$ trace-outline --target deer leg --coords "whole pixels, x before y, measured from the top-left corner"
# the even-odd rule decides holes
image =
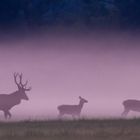
[[[8,117],[11,118],[11,114],[8,110],[4,110],[4,113],[5,119],[8,119]]]
[[[130,110],[126,108],[125,108],[122,114],[121,115],[122,117],[126,117]]]
[[[4,111],[4,116],[6,120],[8,118],[8,114],[7,111]]]
[[[8,110],[7,113],[9,117],[10,119],[12,115],[11,114]]]
[[[62,118],[62,117],[64,114],[60,112],[58,116],[58,118]]]
[[[72,118],[75,119],[75,115],[72,114]]]
[[[75,119],[75,120],[80,118],[80,114],[74,114],[76,115],[72,115],[73,119]]]

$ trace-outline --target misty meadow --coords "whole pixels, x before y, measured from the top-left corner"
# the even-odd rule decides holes
[[[140,43],[139,39],[140,15],[139,0],[127,0],[122,1],[118,0],[50,0],[1,0],[0,3],[0,139],[5,140],[16,140],[20,139],[35,140],[124,140],[140,140],[140,135],[139,131],[140,127],[140,90],[139,86],[140,80]]]
[[[47,140],[45,139],[54,140],[59,140],[57,139],[63,140],[67,139],[68,140],[94,140],[92,139],[99,140],[125,140],[123,139],[132,140],[137,140],[140,138],[140,134],[139,132],[140,126],[139,124],[140,120],[138,119],[125,120],[119,119],[115,120],[115,119],[106,120],[94,119],[92,120],[83,120],[63,121],[59,120],[51,121],[53,120],[47,121],[33,121],[17,122],[5,123],[1,122],[0,125],[0,138],[4,140],[10,140],[8,139],[15,140],[19,140],[17,139],[25,140],[23,139],[32,140]]]

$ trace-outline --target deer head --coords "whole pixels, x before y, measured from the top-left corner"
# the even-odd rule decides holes
[[[88,103],[88,101],[80,96],[79,95],[80,102],[83,103]]]
[[[26,94],[25,91],[30,91],[31,89],[31,87],[28,88],[26,87],[28,83],[28,81],[26,81],[23,85],[22,76],[23,76],[21,72],[21,74],[17,73],[14,73],[14,81],[18,88],[18,89],[17,93],[20,94],[21,99],[28,100],[29,100],[29,99]],[[19,81],[18,83],[17,78],[18,76]]]

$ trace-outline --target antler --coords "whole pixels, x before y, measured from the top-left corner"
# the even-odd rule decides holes
[[[19,75],[20,83],[21,87],[25,87],[24,86],[22,83],[22,75],[23,77],[22,73],[20,74]]]
[[[14,73],[14,80],[16,84],[18,87],[18,88],[22,88],[26,90],[27,91],[31,90],[31,87],[27,88],[26,87],[28,83],[28,81],[25,82],[25,84],[23,84],[22,79],[23,74],[21,73],[22,74],[16,73]],[[19,77],[19,83],[18,83],[16,78],[17,78],[18,75]]]
[[[33,88],[31,87],[27,88],[24,89],[27,91],[29,91]]]
[[[14,73],[14,81],[18,87],[19,89],[20,87],[20,83],[17,82],[17,77],[19,74],[18,73]]]

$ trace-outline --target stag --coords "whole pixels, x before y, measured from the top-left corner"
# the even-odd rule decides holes
[[[89,102],[80,96],[79,97],[80,100],[78,105],[62,105],[58,106],[59,115],[60,119],[63,115],[67,114],[65,115],[71,115],[74,119],[75,116],[80,117],[81,111],[85,102],[86,103]]]
[[[22,74],[16,73],[14,73],[14,81],[17,86],[18,90],[10,94],[0,94],[0,111],[1,109],[4,113],[5,119],[10,118],[11,118],[12,114],[11,116],[10,109],[16,105],[20,104],[21,102],[21,100],[29,100],[29,99],[26,94],[25,91],[30,91],[31,89],[31,87],[28,88],[26,87],[28,82],[27,80],[23,85],[22,76]],[[17,82],[17,77],[20,80],[18,81]]]
[[[124,110],[122,114],[123,117],[126,117],[129,112],[132,111],[140,112],[140,100],[128,99],[130,100],[126,100],[123,102]]]

